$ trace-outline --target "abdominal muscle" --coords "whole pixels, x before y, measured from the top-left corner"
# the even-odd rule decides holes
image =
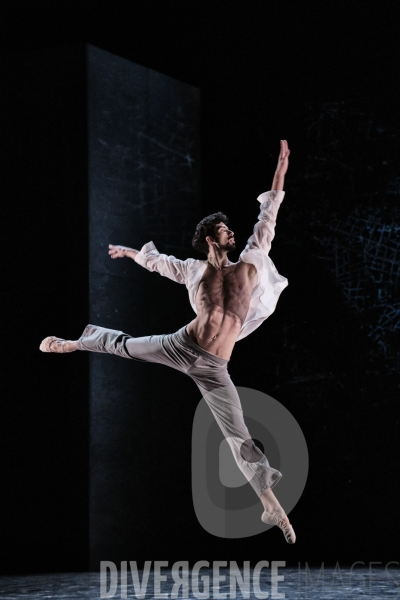
[[[230,314],[219,307],[214,307],[211,311],[204,314],[200,314],[191,322],[187,325],[186,330],[190,338],[202,348],[214,355],[229,360],[234,346],[240,332],[242,323],[237,315]]]

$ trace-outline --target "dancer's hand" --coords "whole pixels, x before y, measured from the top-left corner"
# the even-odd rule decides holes
[[[284,184],[284,180],[286,172],[287,172],[290,152],[287,141],[282,139],[280,142],[280,152],[278,160],[278,164],[276,170],[273,180],[272,186],[271,190],[283,190]]]
[[[109,250],[108,252],[112,259],[113,258],[126,257],[130,257],[134,258],[134,256],[138,252],[130,248],[118,245],[113,245],[109,244]]]
[[[288,147],[288,143],[287,140],[280,140],[280,152],[278,160],[278,164],[276,169],[276,173],[281,175],[285,175],[287,171],[288,167],[290,151]]]

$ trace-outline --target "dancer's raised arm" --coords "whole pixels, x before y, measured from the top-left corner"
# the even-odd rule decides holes
[[[275,234],[276,219],[279,208],[285,194],[283,190],[284,184],[284,180],[288,167],[288,159],[290,151],[286,140],[281,140],[281,148],[277,166],[272,183],[272,190],[261,194],[257,199],[261,205],[257,223],[254,227],[253,234],[248,240],[246,247],[241,256],[250,250],[257,249],[261,249],[267,254],[269,253]]]

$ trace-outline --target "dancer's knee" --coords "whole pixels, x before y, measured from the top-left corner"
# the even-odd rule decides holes
[[[243,459],[247,462],[253,463],[258,462],[264,458],[264,455],[259,448],[256,447],[252,439],[249,439],[241,444],[240,450],[240,454]]]

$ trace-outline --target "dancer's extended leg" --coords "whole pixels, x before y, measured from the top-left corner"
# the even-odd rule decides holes
[[[39,347],[43,352],[63,353],[78,350],[112,354],[135,360],[164,364],[186,373],[198,357],[198,354],[186,346],[177,334],[166,334],[134,337],[121,331],[88,324],[78,341],[65,340],[52,336],[45,338]]]

